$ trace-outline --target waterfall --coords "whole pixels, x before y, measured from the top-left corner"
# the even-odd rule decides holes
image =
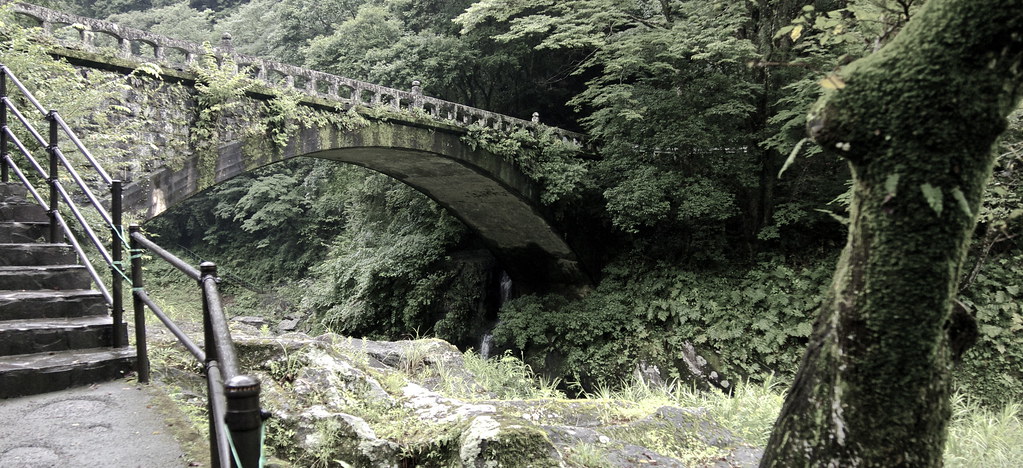
[[[493,333],[488,333],[483,336],[481,343],[479,353],[481,357],[485,359],[489,358],[491,350],[493,338]]]
[[[498,311],[511,297],[513,285],[512,280],[506,271],[502,271],[499,282],[499,292],[497,304]],[[485,359],[489,357],[492,350],[493,340],[493,330],[500,322],[498,321],[482,337],[479,349],[479,355]]]
[[[512,280],[508,274],[503,270],[501,274],[500,285],[500,291],[498,305],[497,303],[498,310],[510,299],[513,283],[512,285]]]

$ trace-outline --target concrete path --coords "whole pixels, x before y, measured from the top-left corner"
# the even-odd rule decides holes
[[[182,446],[172,437],[168,421],[154,408],[150,391],[142,388],[133,382],[117,381],[38,395],[0,400],[0,467],[7,468],[93,467],[100,468],[177,468],[190,466]]]

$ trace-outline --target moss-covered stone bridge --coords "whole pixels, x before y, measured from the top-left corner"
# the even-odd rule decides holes
[[[537,119],[526,121],[422,95],[418,82],[404,91],[234,53],[228,36],[217,46],[205,46],[18,2],[12,10],[34,21],[59,41],[53,51],[87,72],[135,74],[140,69],[154,70],[156,78],[134,79],[128,101],[136,120],[131,128],[150,144],[140,150],[135,179],[125,187],[125,206],[149,219],[212,185],[265,165],[297,157],[315,157],[362,166],[388,175],[424,193],[451,212],[479,235],[517,283],[531,290],[574,289],[589,283],[573,252],[548,219],[539,200],[541,188],[512,162],[462,141],[471,124],[506,132],[540,129]],[[560,140],[577,144],[583,135],[549,128]]]

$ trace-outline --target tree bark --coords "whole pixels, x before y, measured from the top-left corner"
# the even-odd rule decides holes
[[[961,321],[950,318],[964,259],[993,161],[992,144],[1006,126],[1005,117],[1017,105],[1023,85],[1023,0],[930,0],[896,39],[876,53],[851,64],[829,82],[836,88],[821,100],[810,120],[809,132],[825,149],[848,159],[855,180],[849,236],[806,352],[761,461],[763,467],[941,466],[950,410],[951,342],[957,338]]]

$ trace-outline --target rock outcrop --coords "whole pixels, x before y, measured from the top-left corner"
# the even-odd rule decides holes
[[[291,460],[297,466],[381,467],[468,467],[475,468],[687,466],[753,466],[760,453],[713,422],[703,409],[666,406],[645,408],[634,402],[607,400],[568,400],[550,390],[527,396],[540,398],[501,400],[485,380],[467,369],[464,355],[453,346],[437,339],[391,342],[354,339],[331,334],[315,337],[294,333],[273,337],[239,331],[234,334],[243,366],[263,379],[263,407],[275,415],[267,423],[267,445],[279,458]],[[198,375],[191,383],[179,381],[180,386],[202,385]]]

